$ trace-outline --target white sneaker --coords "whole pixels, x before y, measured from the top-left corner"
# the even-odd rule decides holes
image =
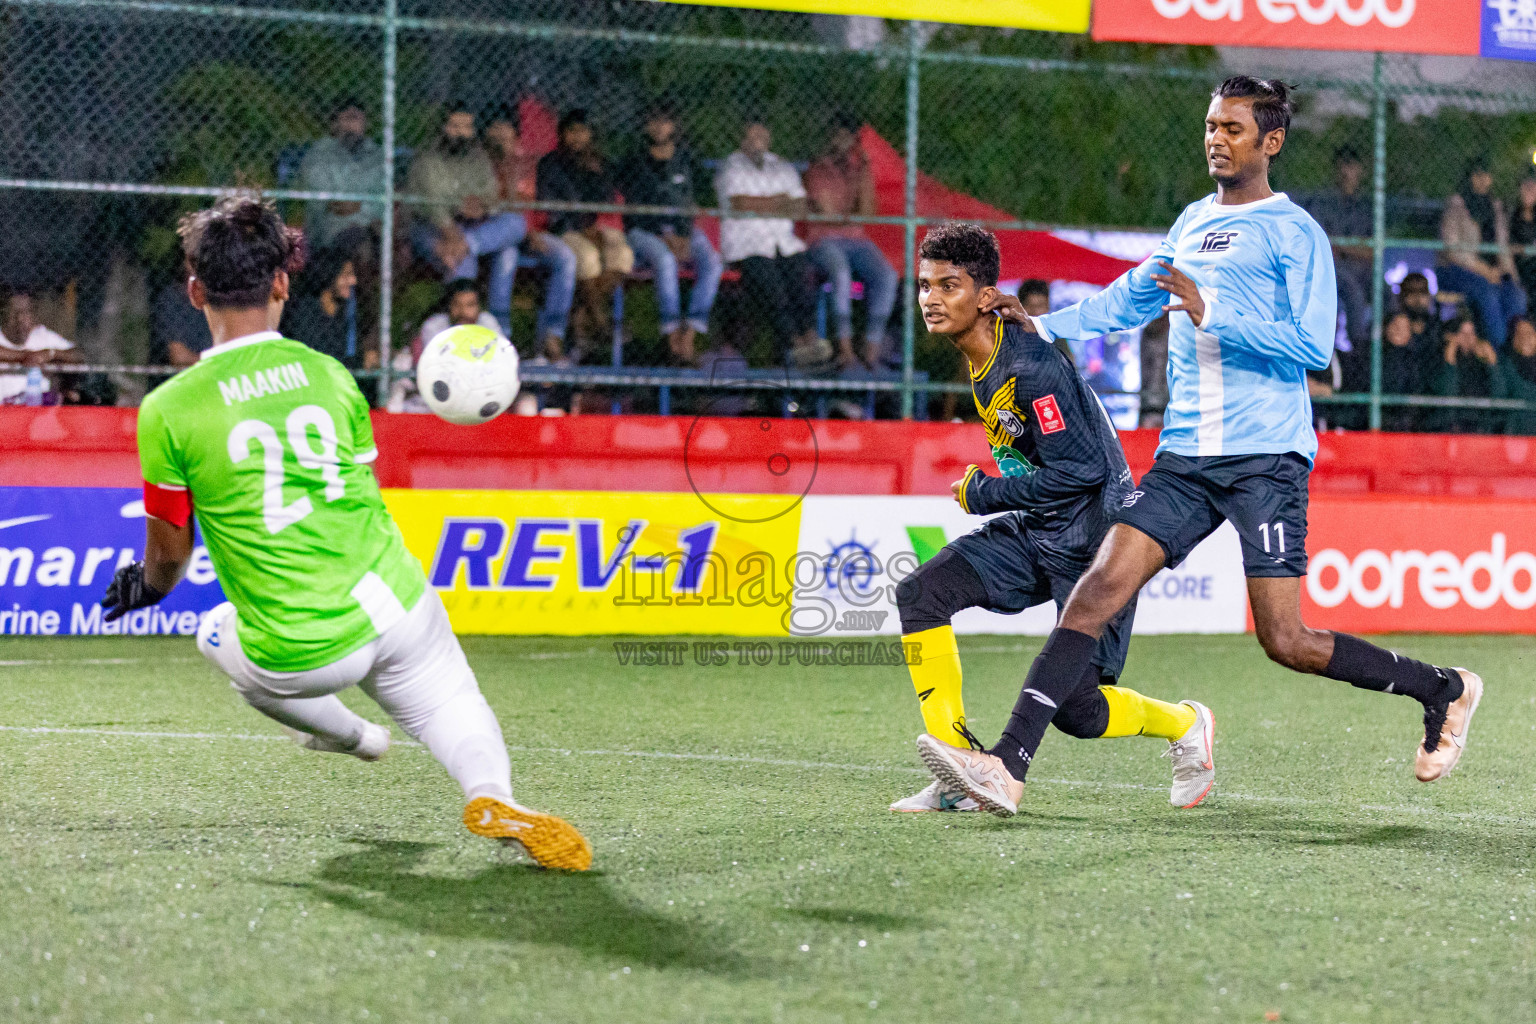
[[[1209,793],[1214,783],[1214,714],[1205,706],[1196,701],[1181,701],[1196,712],[1196,721],[1178,741],[1172,741],[1162,755],[1172,758],[1173,780],[1169,801],[1176,807],[1191,808],[1202,802]]]
[[[977,802],[962,791],[947,789],[936,780],[916,794],[890,804],[890,810],[894,812],[935,812],[978,811],[982,808]]]
[[[283,725],[282,730],[299,746],[313,751],[349,754],[362,760],[371,762],[380,760],[388,750],[390,743],[390,736],[388,728],[369,722],[365,722],[362,736],[355,747],[346,747],[333,741]]]
[[[919,755],[945,789],[964,791],[984,809],[996,815],[1006,817],[1015,815],[1024,784],[1013,778],[1004,766],[1000,758],[982,751],[974,751],[955,747],[925,733],[916,739]]]

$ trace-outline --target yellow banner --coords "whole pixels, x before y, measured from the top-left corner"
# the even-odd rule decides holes
[[[706,495],[709,504],[693,493],[626,494],[593,492],[443,491],[396,489],[384,491],[385,500],[408,545],[445,601],[455,632],[470,634],[704,634],[758,636],[787,636],[792,567],[800,526],[800,507],[787,508],[783,495]]]
[[[774,0],[731,0],[728,6],[829,14],[862,15],[904,20],[914,20],[1007,27],[1083,34],[1089,29],[1089,0]],[[707,0],[672,0],[685,3],[705,4]]]

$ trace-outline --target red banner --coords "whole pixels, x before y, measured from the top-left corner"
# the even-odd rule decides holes
[[[1478,54],[1480,43],[1480,0],[1094,0],[1091,31],[1095,40],[1363,51],[1385,51],[1436,54]]]
[[[1530,633],[1536,625],[1536,509],[1527,501],[1379,498],[1317,498],[1310,503],[1308,536],[1309,572],[1303,590],[1303,615],[1309,626],[1367,633],[1401,631]]]

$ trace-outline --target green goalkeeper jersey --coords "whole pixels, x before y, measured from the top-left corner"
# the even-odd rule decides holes
[[[341,362],[272,332],[236,339],[205,351],[200,361],[147,395],[138,417],[138,446],[145,485],[187,491],[220,583],[237,610],[239,638],[244,652],[258,667],[291,673],[320,667],[353,652],[403,617],[424,592],[425,578],[384,505],[369,465],[376,455],[367,403]]]

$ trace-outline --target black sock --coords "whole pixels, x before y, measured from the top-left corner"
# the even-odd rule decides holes
[[[1462,695],[1463,683],[1459,673],[1395,654],[1352,635],[1334,632],[1334,652],[1322,675],[1363,689],[1407,695],[1415,698],[1427,707],[1440,707],[1457,699]]]
[[[1108,702],[1099,687],[1107,685],[1115,685],[1115,676],[1101,676],[1099,667],[1090,664],[1078,686],[1066,700],[1061,702],[1060,707],[1051,723],[1056,729],[1076,738],[1089,739],[1102,737],[1109,726],[1110,710]]]
[[[1094,637],[1072,630],[1058,627],[1052,633],[1032,665],[1014,710],[1000,740],[989,752],[999,757],[1015,779],[1024,780],[1031,759],[1059,707],[1075,690],[1087,671],[1097,643]]]

